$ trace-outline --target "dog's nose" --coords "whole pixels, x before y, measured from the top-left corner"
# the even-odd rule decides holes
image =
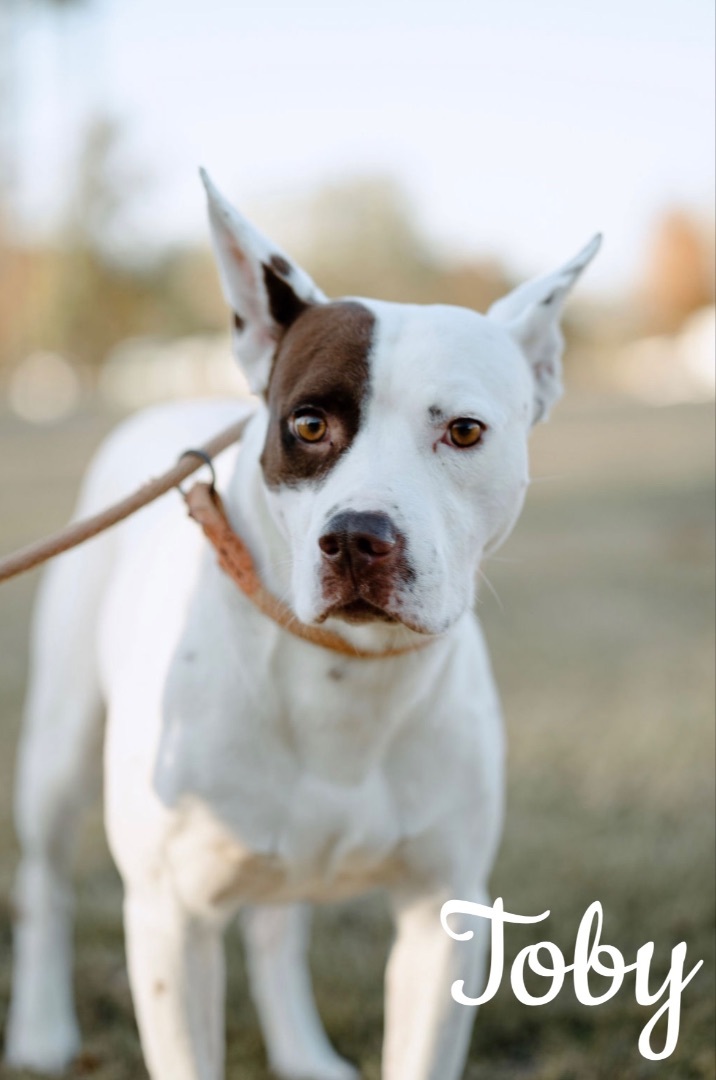
[[[397,551],[398,534],[389,517],[381,512],[365,512],[347,511],[335,515],[328,523],[325,531],[320,537],[318,543],[323,553],[329,560],[337,562],[346,557],[355,565],[371,565],[388,560],[391,555]]]

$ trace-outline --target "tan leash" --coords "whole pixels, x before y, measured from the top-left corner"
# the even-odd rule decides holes
[[[212,461],[215,456],[238,441],[253,414],[250,414],[198,448],[185,451],[175,466],[142,486],[138,491],[96,515],[77,523],[0,560],[0,583],[29,570],[105,531],[176,487],[183,495],[190,515],[200,526],[215,550],[221,567],[258,610],[291,634],[321,647],[358,659],[382,659],[416,651],[431,643],[433,638],[378,652],[358,648],[330,630],[301,623],[289,608],[264,588],[255,569],[251,555],[243,541],[232,529],[214,484],[197,483],[186,493],[180,484],[205,464],[214,472]]]
[[[27,546],[15,553],[0,560],[0,583],[29,570],[105,531],[176,487],[215,456],[239,440],[253,413],[208,441],[200,450],[181,457],[176,465],[158,477],[146,483],[133,494],[94,516],[73,524],[45,539]]]

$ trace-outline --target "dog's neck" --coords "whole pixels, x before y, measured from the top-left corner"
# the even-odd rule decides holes
[[[246,430],[228,488],[222,495],[229,519],[234,528],[248,546],[263,586],[285,603],[291,606],[291,577],[293,560],[289,541],[277,523],[271,509],[260,460],[265,438],[267,415],[264,408],[260,408]],[[328,619],[324,625],[355,647],[377,652],[385,651],[424,641],[424,635],[418,634],[402,625],[391,625],[380,622],[353,625],[337,619]]]

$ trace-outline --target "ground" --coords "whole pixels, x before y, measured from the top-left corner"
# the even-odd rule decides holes
[[[706,964],[685,991],[678,1049],[665,1063],[649,1063],[637,1051],[639,1032],[654,1011],[635,1005],[632,976],[609,1005],[581,1006],[566,988],[550,1006],[533,1008],[517,1003],[505,978],[500,995],[479,1012],[467,1080],[707,1080],[714,1076],[713,1021],[714,792],[713,787],[713,419],[706,405],[650,409],[618,401],[571,399],[534,435],[533,487],[516,534],[487,567],[480,605],[504,702],[510,745],[508,809],[505,838],[491,886],[509,910],[525,914],[553,912],[538,934],[507,932],[507,962],[525,944],[548,937],[570,957],[578,922],[591,900],[601,900],[605,914],[604,939],[618,945],[629,963],[647,940],[657,943],[653,986],[661,985],[673,945],[686,940],[688,968],[700,958]],[[143,1071],[124,964],[119,883],[104,847],[98,813],[89,824],[80,862],[76,983],[86,1050],[69,1075],[108,1080],[138,1080]],[[317,996],[328,1030],[341,1052],[360,1063],[366,1080],[379,1080],[383,967],[390,931],[380,897],[319,912],[313,950]],[[0,550],[7,551],[60,525],[69,511],[83,465],[112,418],[90,413],[53,428],[34,429],[8,416],[0,416]],[[11,933],[10,884],[17,854],[10,820],[13,761],[25,675],[27,628],[36,576],[30,575],[0,588],[0,1025],[7,1007]],[[231,933],[227,1080],[259,1080],[268,1076],[254,1014],[247,995],[238,938]]]

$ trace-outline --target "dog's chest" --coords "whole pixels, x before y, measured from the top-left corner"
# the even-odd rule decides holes
[[[219,816],[216,807],[190,799],[182,816],[182,821],[169,846],[169,855],[177,885],[190,907],[197,910],[230,908],[242,902],[276,902],[305,899],[330,900],[355,894],[376,885],[386,885],[401,876],[400,844],[402,831],[383,778],[375,774],[353,789],[336,786],[306,774],[295,783],[280,811],[275,805],[271,815],[275,831],[270,844],[259,848],[247,842],[236,828]]]
[[[414,715],[419,679],[398,677],[390,660],[377,671],[291,640],[279,658],[260,655],[262,643],[254,638],[248,670],[254,672],[255,684],[246,685],[247,664],[227,678],[228,664],[194,682],[195,665],[182,665],[180,650],[165,713],[169,728],[159,756],[162,793],[175,806],[177,826],[171,842],[171,861],[187,900],[200,907],[247,901],[307,898],[332,899],[395,880],[401,873],[401,844],[417,824],[411,805],[430,813],[421,774],[430,769],[431,743],[414,734],[408,741],[419,761],[405,782],[392,769],[396,741],[408,710]],[[163,771],[162,758],[172,764]]]

